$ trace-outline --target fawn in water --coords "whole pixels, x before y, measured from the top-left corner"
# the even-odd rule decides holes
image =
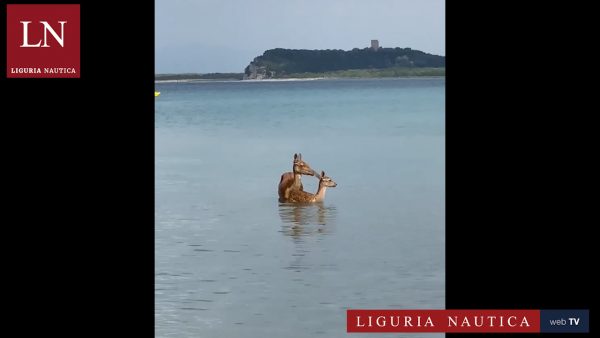
[[[320,177],[319,186],[317,192],[313,194],[300,190],[295,190],[291,191],[288,200],[288,202],[308,203],[321,202],[324,200],[327,187],[336,187],[337,185],[331,178],[326,176],[324,171],[322,171]]]
[[[303,186],[301,180],[301,175],[306,175],[313,176],[318,175],[310,166],[310,165],[302,160],[302,154],[294,154],[293,167],[293,172],[287,172],[281,175],[281,177],[278,188],[279,200],[281,202],[287,202],[289,198],[291,191],[303,191]]]

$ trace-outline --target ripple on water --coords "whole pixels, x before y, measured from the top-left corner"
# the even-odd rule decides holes
[[[199,311],[206,311],[210,309],[205,308],[197,308],[187,307],[183,307],[178,309],[182,310],[186,310]]]

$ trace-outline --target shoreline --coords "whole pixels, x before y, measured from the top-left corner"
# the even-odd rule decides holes
[[[232,79],[228,80],[218,79],[189,79],[167,80],[155,80],[155,83],[204,83],[227,82],[240,82],[249,83],[272,82],[291,82],[304,81],[327,80],[341,80],[346,79],[353,80],[366,79],[364,80],[383,79],[432,79],[445,78],[445,75],[432,75],[430,76],[409,76],[387,77],[324,77],[302,78],[288,78],[266,79],[252,79],[242,80]]]

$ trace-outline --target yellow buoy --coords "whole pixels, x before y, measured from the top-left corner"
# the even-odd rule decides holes
[[[155,97],[157,97],[161,94],[160,93],[159,91],[155,91]]]

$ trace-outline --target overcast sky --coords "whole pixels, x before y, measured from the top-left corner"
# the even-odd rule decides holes
[[[378,39],[382,47],[408,47],[439,55],[445,55],[445,0],[156,0],[156,73],[172,73],[193,72],[197,73],[220,72],[241,72],[253,58],[272,48],[311,49],[347,49],[369,47],[371,39]]]

